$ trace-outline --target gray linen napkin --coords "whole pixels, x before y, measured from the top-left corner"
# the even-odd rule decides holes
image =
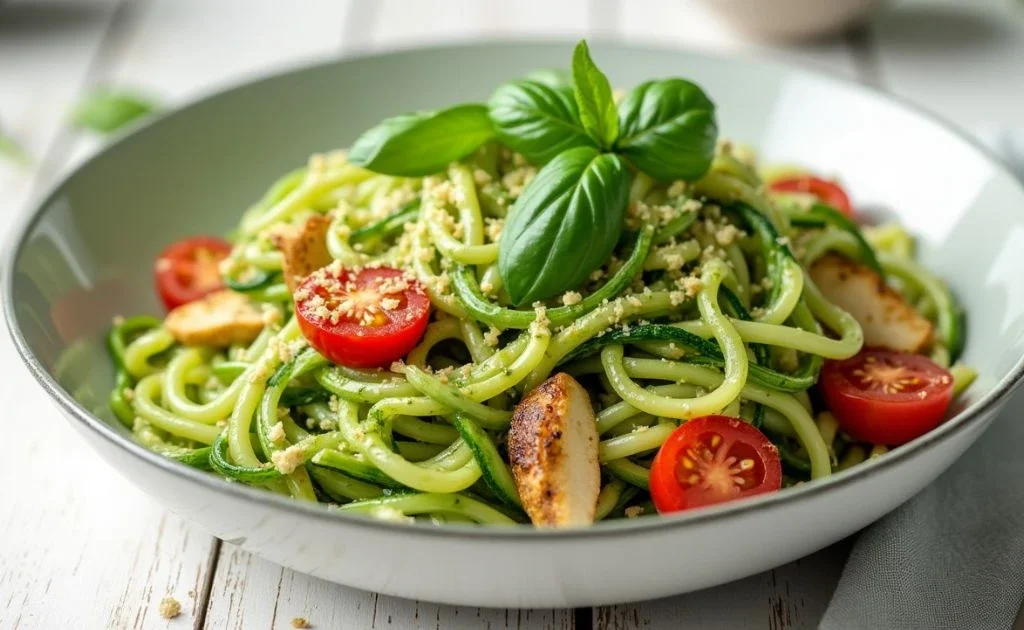
[[[951,468],[925,490],[859,535],[820,627],[824,630],[935,630],[944,629],[991,630],[1012,628],[1024,597],[1024,399],[1023,391],[1017,393],[986,433]],[[1024,179],[1024,131],[987,130],[978,136]]]

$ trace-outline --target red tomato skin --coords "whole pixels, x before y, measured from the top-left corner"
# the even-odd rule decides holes
[[[201,298],[214,291],[223,288],[223,282],[219,281],[219,270],[201,269],[205,273],[217,272],[218,282],[198,288],[190,285],[189,281],[194,275],[199,266],[209,263],[197,263],[194,258],[197,251],[204,250],[214,255],[210,262],[215,264],[227,257],[231,250],[231,244],[220,238],[209,236],[195,236],[176,241],[163,250],[154,263],[154,277],[157,293],[167,309],[172,310],[177,307]]]
[[[652,500],[659,513],[669,513],[707,506],[776,491],[781,488],[782,468],[778,450],[764,434],[750,424],[738,419],[725,416],[712,415],[691,419],[677,428],[660,448],[652,464],[649,485]],[[748,456],[754,456],[760,480],[756,485],[737,492],[729,496],[699,488],[684,488],[678,478],[680,456],[703,435],[710,433],[721,435],[724,439],[738,442]]]
[[[835,208],[851,218],[856,219],[856,214],[846,192],[836,183],[818,177],[808,176],[789,177],[773,181],[769,185],[770,190],[777,192],[792,192],[809,193],[819,198],[822,202]]]
[[[387,314],[389,322],[376,326],[365,326],[348,321],[340,321],[336,324],[326,322],[311,312],[304,300],[296,300],[296,315],[300,329],[312,347],[331,362],[355,368],[377,368],[388,367],[392,362],[404,357],[418,344],[426,329],[429,320],[430,302],[421,285],[416,281],[410,281],[411,288],[403,292],[405,307]],[[383,267],[364,269],[356,274],[356,283],[371,282],[379,278],[401,276],[403,272],[390,268]],[[296,293],[316,282],[316,272],[303,281]],[[344,277],[348,278],[348,271],[342,270]]]
[[[819,380],[819,386],[829,408],[836,417],[843,429],[858,441],[893,446],[904,444],[934,429],[944,418],[952,401],[953,379],[951,374],[924,356],[883,350],[865,350],[854,357],[841,361],[826,361]],[[889,360],[908,367],[915,373],[929,379],[929,384],[924,388],[909,392],[886,393],[861,389],[850,375],[850,371],[862,365],[868,356]]]

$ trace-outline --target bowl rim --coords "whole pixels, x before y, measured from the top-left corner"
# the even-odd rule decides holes
[[[779,493],[768,494],[697,510],[665,515],[652,519],[619,519],[574,529],[540,529],[527,525],[492,527],[458,524],[398,523],[338,512],[320,504],[309,504],[287,497],[221,479],[165,457],[138,444],[86,409],[65,391],[34,354],[18,326],[14,305],[14,266],[30,234],[69,181],[90,164],[141,131],[168,118],[184,115],[203,102],[258,84],[271,82],[292,74],[315,71],[368,58],[402,57],[419,52],[456,52],[496,46],[573,46],[574,40],[563,37],[514,37],[466,40],[453,43],[411,44],[380,51],[360,49],[337,56],[288,66],[234,82],[216,90],[203,93],[173,109],[153,116],[118,133],[100,150],[47,185],[44,194],[38,195],[18,211],[0,261],[0,295],[5,323],[20,358],[34,378],[66,416],[133,457],[213,491],[265,507],[323,520],[337,526],[351,526],[404,535],[524,542],[614,537],[711,523],[761,509],[783,507],[853,484],[888,470],[931,447],[984,422],[1024,380],[1024,355],[983,397],[923,436],[890,451],[886,456]],[[701,51],[668,44],[643,44],[593,36],[588,39],[596,48],[678,55],[715,62],[793,73],[860,93],[930,121],[980,154],[995,172],[1013,182],[1024,200],[1024,185],[988,148],[947,120],[906,99],[852,79],[783,61],[769,54],[757,57]]]

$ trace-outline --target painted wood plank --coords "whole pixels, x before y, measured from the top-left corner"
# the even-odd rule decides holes
[[[791,63],[809,66],[845,76],[854,76],[856,70],[853,56],[845,39],[839,37],[812,44],[769,44],[757,41],[735,31],[709,10],[704,2],[676,0],[600,0],[612,5],[617,14],[611,22],[617,25],[617,34],[631,41],[684,47],[723,53],[737,53],[763,55]]]
[[[30,156],[33,163],[25,167],[0,159],[0,234],[4,233],[18,210],[22,207],[46,171],[43,157],[56,140],[65,118],[86,78],[90,66],[98,54],[103,37],[121,0],[86,0],[76,4],[17,0],[0,5],[0,128],[17,141]]]
[[[170,515],[103,462],[86,447],[43,394],[27,371],[14,363],[15,351],[6,333],[0,340],[0,394],[9,426],[17,426],[17,444],[0,457],[0,479],[4,480],[0,521],[0,628],[164,628],[168,623],[157,613],[157,605],[164,596],[173,596],[181,603],[183,618],[192,618],[206,577],[212,538]]]
[[[835,39],[821,44],[807,45],[772,46],[747,40],[718,21],[700,2],[673,0],[575,0],[553,2],[546,0],[522,0],[516,3],[480,2],[473,0],[421,0],[412,4],[401,0],[379,0],[364,7],[365,23],[374,49],[500,36],[617,37],[636,42],[669,45],[721,52],[743,52],[773,55],[785,60],[848,76],[855,74],[854,58],[845,39]]]
[[[111,627],[159,628],[168,625],[157,613],[157,601],[172,593],[182,602],[184,617],[191,616],[204,582],[212,539],[168,515],[86,449],[17,361],[11,341],[5,333],[0,338],[0,399],[5,403],[5,419],[18,426],[18,443],[0,458],[0,479],[5,480],[0,515],[0,628]],[[95,1],[76,4],[43,2],[6,4],[0,12],[0,115],[7,130],[33,155],[34,167],[20,171],[0,164],[0,238],[4,238],[11,221],[31,194],[52,175],[48,166],[60,162],[57,149],[64,119],[98,54],[120,2]]]
[[[518,0],[514,2],[480,2],[476,0],[419,0],[413,3],[402,0],[378,0],[373,3],[375,13],[370,25],[370,45],[375,49],[493,37],[530,36],[534,37],[581,36],[590,33],[590,2],[586,0]]]
[[[1017,0],[975,0],[971,2],[952,0],[905,0],[880,13],[873,24],[877,63],[881,81],[888,90],[912,100],[969,129],[999,125],[1012,125],[1024,128],[1024,4]]]
[[[151,97],[166,107],[178,106],[224,87],[305,63],[337,54],[342,36],[342,24],[354,0],[303,0],[300,10],[289,10],[277,0],[139,0],[116,44],[117,56],[97,79],[98,84],[129,89]],[[79,164],[102,145],[102,138],[83,136],[74,148],[66,169]]]
[[[193,618],[207,571],[211,538],[165,512],[85,448],[62,419],[48,412],[53,407],[36,395],[24,395],[36,387],[27,374],[5,375],[2,399],[16,402],[8,417],[30,419],[33,426],[22,428],[18,456],[9,456],[0,461],[0,479],[32,479],[33,483],[5,483],[4,512],[0,517],[0,628],[67,628],[73,627],[164,628],[169,623],[158,615],[158,603],[166,596],[173,596],[182,604],[182,619]],[[0,350],[8,357],[14,351],[4,338]]]
[[[594,630],[610,630],[614,628],[648,628],[652,630],[674,630],[679,628],[769,628],[773,630],[814,628],[818,625],[839,577],[850,543],[845,541],[818,553],[756,576],[686,595],[641,603],[595,609]]]
[[[141,5],[133,27],[124,39],[122,54],[105,77],[107,81],[126,84],[158,94],[174,104],[193,99],[211,91],[313,60],[333,56],[339,47],[344,19],[352,3],[347,0],[305,0],[293,7],[284,5],[277,0],[151,0]]]
[[[231,545],[224,544],[212,589],[205,627],[210,629],[245,630],[249,628],[288,629],[293,618],[304,617],[315,628],[327,628],[465,629],[568,629],[572,627],[572,611],[550,610],[519,611],[443,606],[384,596],[348,588],[282,568]]]
[[[5,483],[0,531],[0,628],[43,628],[88,627],[145,628],[180,627],[205,609],[204,593],[214,539],[170,515],[142,495],[82,445],[14,359],[10,342],[5,334],[0,342],[0,400],[13,401],[7,417],[25,419],[18,448],[0,460],[0,479],[32,479],[32,483]],[[120,21],[120,28],[103,39],[116,3],[84,2],[94,13],[69,9],[32,9],[30,22],[39,33],[37,42],[26,30],[9,39],[3,30],[12,24],[0,18],[1,112],[11,112],[13,131],[41,155],[60,133],[65,113],[83,84],[115,84],[153,90],[172,105],[223,83],[337,51],[345,2],[305,2],[303,14],[281,26],[281,4],[270,2],[138,2]],[[53,168],[23,175],[4,172],[0,186],[3,222],[28,193],[12,195],[51,178]],[[60,168],[69,149],[80,160],[100,143],[64,129],[62,142],[45,165]],[[182,616],[170,623],[158,615],[159,600],[170,594],[182,604]],[[275,34],[274,46],[266,46],[266,34]],[[21,80],[13,90],[7,76]],[[4,7],[4,17],[19,7]]]

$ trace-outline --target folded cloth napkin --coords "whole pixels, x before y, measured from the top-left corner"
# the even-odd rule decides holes
[[[1014,626],[1024,595],[1024,391],[1019,391],[983,436],[947,471],[921,493],[861,533],[853,549],[820,627],[824,630],[937,630],[946,628],[971,630],[1008,629]],[[978,137],[1002,158],[1024,181],[1024,131],[984,130]]]

